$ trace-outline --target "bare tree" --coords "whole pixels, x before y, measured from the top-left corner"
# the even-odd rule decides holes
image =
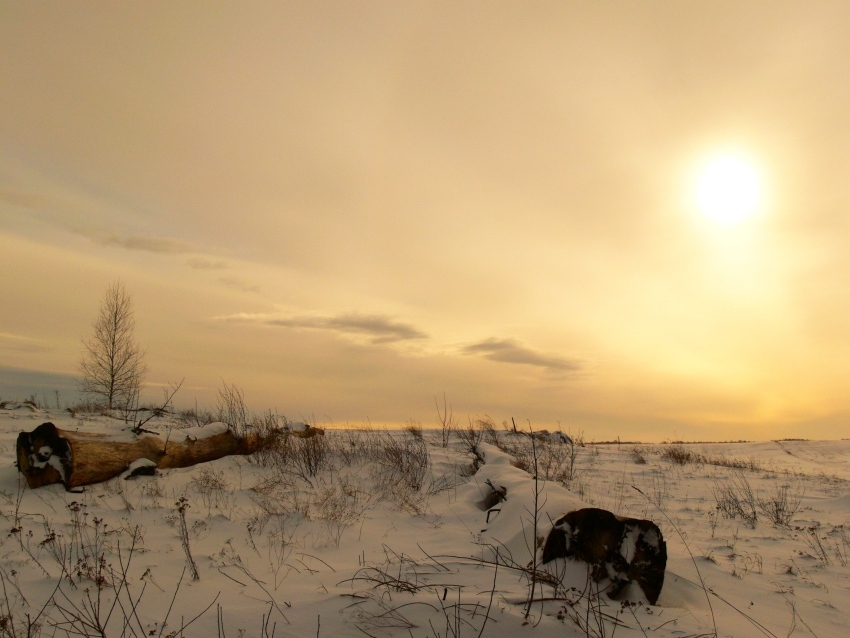
[[[457,423],[454,419],[451,406],[447,406],[446,397],[444,392],[442,412],[435,396],[435,403],[437,411],[437,421],[439,429],[440,440],[442,447],[446,448],[452,435],[457,429]]]
[[[81,391],[100,399],[111,409],[124,406],[137,397],[146,368],[144,359],[145,354],[134,339],[135,320],[132,298],[119,280],[108,287],[101,304],[99,314],[93,325],[94,333],[92,337],[83,340],[84,352],[80,368],[82,373]]]

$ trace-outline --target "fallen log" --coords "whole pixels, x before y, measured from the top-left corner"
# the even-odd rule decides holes
[[[223,423],[212,423],[205,426],[181,430],[175,429],[161,436],[153,433],[134,434],[125,430],[116,433],[61,430],[48,421],[31,432],[20,432],[17,441],[17,457],[18,467],[31,489],[60,482],[68,489],[105,481],[126,471],[133,462],[143,458],[153,462],[158,469],[186,467],[230,455],[241,455],[253,453],[261,442],[257,437],[239,438]]]

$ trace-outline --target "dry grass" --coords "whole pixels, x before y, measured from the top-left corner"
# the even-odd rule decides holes
[[[729,458],[723,455],[707,455],[694,451],[690,450],[683,444],[672,444],[663,448],[660,454],[661,458],[672,462],[678,465],[697,464],[710,465],[738,470],[759,471],[763,469],[757,460],[752,458],[748,459],[741,459]]]
[[[684,465],[690,463],[695,463],[700,462],[700,456],[688,450],[682,445],[672,445],[665,447],[661,454],[661,458],[672,462],[679,465]]]
[[[758,518],[756,497],[747,477],[742,471],[731,473],[727,482],[715,482],[712,491],[716,504],[717,509],[725,518],[732,519],[739,518],[751,528],[755,528]]]

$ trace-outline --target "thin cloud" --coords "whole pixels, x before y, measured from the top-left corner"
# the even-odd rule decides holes
[[[425,339],[429,336],[410,324],[397,321],[384,315],[374,314],[346,313],[331,316],[307,315],[292,317],[281,317],[259,314],[255,315],[247,314],[232,315],[223,319],[230,321],[240,321],[287,328],[301,329],[324,330],[346,335],[365,336],[373,344],[383,344]]]
[[[196,252],[196,248],[190,244],[179,239],[150,235],[132,234],[123,236],[112,233],[106,234],[84,229],[75,231],[103,246],[114,246],[130,250],[149,252],[159,254],[178,254]]]
[[[250,284],[234,277],[222,277],[218,279],[218,282],[229,288],[243,292],[260,293],[260,288],[256,285]]]
[[[0,332],[0,349],[21,352],[44,352],[54,350],[40,339],[9,333],[4,333]]]
[[[222,260],[214,260],[202,257],[194,257],[189,259],[187,263],[191,268],[201,270],[219,270],[226,269],[228,266],[226,262]]]
[[[17,207],[33,209],[44,203],[43,198],[32,194],[6,190],[0,190],[0,201]]]
[[[514,340],[508,339],[489,338],[480,342],[465,346],[462,350],[463,354],[482,357],[490,360],[507,363],[531,365],[552,371],[569,372],[578,370],[580,366],[577,362],[561,357],[543,354],[526,347]]]
[[[99,240],[104,245],[118,246],[130,250],[136,250],[156,253],[161,254],[177,254],[191,252],[195,249],[192,246],[185,242],[171,238],[141,235],[132,235],[121,237],[114,235]]]

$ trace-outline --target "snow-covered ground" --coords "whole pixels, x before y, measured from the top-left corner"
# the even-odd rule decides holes
[[[845,636],[850,613],[850,441],[799,441],[684,445],[678,452],[683,465],[670,458],[671,446],[591,445],[579,448],[571,476],[563,443],[542,446],[540,475],[561,479],[542,482],[537,517],[540,537],[562,513],[589,505],[656,522],[663,531],[669,555],[664,587],[657,605],[650,605],[633,589],[625,600],[613,601],[584,582],[581,566],[572,565],[563,587],[537,583],[530,607],[535,482],[494,445],[480,445],[485,463],[473,474],[472,457],[456,437],[443,449],[437,432],[424,431],[424,445],[409,432],[328,431],[320,444],[292,440],[292,445],[323,447],[282,465],[273,458],[230,457],[202,465],[124,480],[117,478],[73,494],[56,485],[30,490],[15,469],[15,436],[48,420],[65,429],[125,428],[122,421],[102,416],[71,415],[23,407],[0,409],[0,507],[6,532],[0,536],[0,635],[26,635],[26,618],[40,626],[32,635],[87,635],[128,636],[315,636],[514,637],[519,635],[612,636]],[[482,503],[491,491],[487,483],[507,488],[507,500],[488,512]],[[181,535],[184,521],[189,552],[198,569],[195,581]],[[147,424],[163,431],[176,423],[161,418]],[[499,434],[513,446],[525,445],[528,439]],[[780,519],[791,516],[788,525],[771,523],[770,512]],[[731,519],[736,500],[744,512]]]

